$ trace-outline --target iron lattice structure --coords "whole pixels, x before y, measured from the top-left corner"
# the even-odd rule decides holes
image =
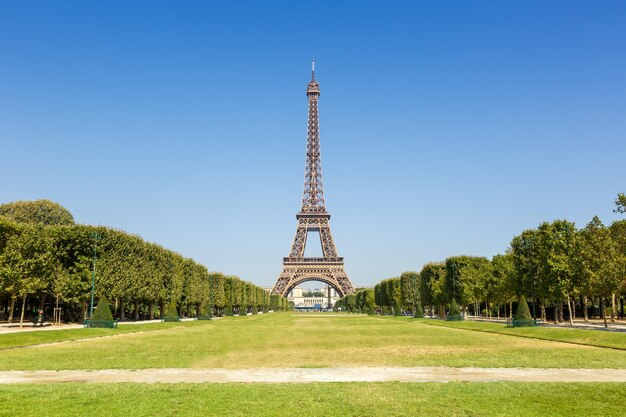
[[[303,282],[313,280],[324,282],[334,288],[340,297],[353,292],[354,288],[352,284],[344,270],[343,258],[338,256],[332,236],[329,223],[330,215],[326,210],[323,189],[319,133],[318,106],[318,101],[320,94],[319,84],[315,79],[315,69],[313,63],[312,78],[308,85],[306,92],[308,99],[308,120],[306,158],[304,186],[301,211],[297,214],[298,225],[289,256],[283,259],[283,269],[277,281],[272,289],[272,293],[286,296],[294,287]],[[323,256],[319,258],[304,257],[308,234],[311,230],[319,233]]]

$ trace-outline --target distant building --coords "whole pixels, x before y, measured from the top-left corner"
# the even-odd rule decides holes
[[[302,309],[333,308],[335,304],[340,298],[334,288],[330,287],[327,285],[321,288],[316,288],[312,290],[306,290],[299,286],[297,286],[288,294],[287,299],[295,304],[293,306],[297,309]],[[304,296],[308,293],[323,293],[325,296]],[[328,295],[330,290],[330,296]]]

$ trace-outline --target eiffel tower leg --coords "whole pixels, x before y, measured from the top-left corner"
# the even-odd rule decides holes
[[[308,231],[307,225],[302,222],[300,222],[297,229],[292,246],[292,248],[290,253],[290,257],[303,257],[305,249]]]
[[[337,253],[336,250],[328,222],[325,222],[325,224],[320,224],[319,229],[320,236],[322,247],[324,257],[337,257]]]

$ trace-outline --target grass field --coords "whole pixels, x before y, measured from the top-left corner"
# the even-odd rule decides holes
[[[0,370],[75,369],[210,368],[376,366],[430,366],[604,368],[626,368],[626,334],[551,328],[509,329],[500,324],[465,322],[449,323],[435,320],[351,315],[276,313],[277,314],[192,322],[122,325],[117,329],[84,329],[0,334]],[[323,383],[301,384],[136,384],[130,383],[84,384],[80,383],[0,385],[0,416],[184,416],[208,415],[217,416],[401,416],[429,415],[438,416],[623,416],[626,403],[626,384],[608,383],[524,383],[491,382],[487,383]]]
[[[0,370],[18,370],[186,368],[318,367],[353,366],[442,366],[570,368],[626,368],[626,349],[626,334],[597,331],[581,331],[545,328],[523,329],[507,329],[501,324],[459,322],[455,323],[376,316],[278,313],[270,315],[228,318],[222,320],[121,326],[121,329],[80,329],[64,331],[0,335],[0,366]]]
[[[496,323],[469,321],[455,322],[450,322],[437,320],[423,319],[422,323],[439,326],[471,330],[491,333],[512,335],[547,340],[557,341],[626,350],[626,334],[622,332],[605,331],[601,329],[593,330],[569,328],[539,327],[508,328],[502,324]]]
[[[121,324],[117,329],[89,328],[72,329],[48,331],[29,331],[4,334],[0,334],[0,351],[6,349],[69,341],[105,336],[140,332],[161,330],[188,325],[193,322],[163,323],[135,324]]]
[[[226,417],[253,416],[326,416],[341,417],[392,416],[396,417],[425,415],[430,416],[563,416],[623,416],[626,388],[625,384],[505,383],[373,383],[327,384],[215,384],[211,385],[193,384],[72,384],[58,385],[7,385],[0,388],[0,416],[126,416],[222,416]]]

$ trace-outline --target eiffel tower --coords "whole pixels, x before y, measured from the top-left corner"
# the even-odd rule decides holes
[[[315,61],[312,65],[312,78],[308,85],[306,92],[308,99],[308,120],[307,143],[304,188],[301,211],[296,215],[298,225],[289,256],[283,259],[283,269],[271,292],[286,297],[294,287],[306,281],[320,281],[327,284],[335,289],[340,297],[353,292],[354,288],[344,269],[343,257],[338,256],[332,236],[329,223],[330,215],[326,210],[322,182],[321,160],[320,151],[318,113],[319,85],[315,78]],[[319,233],[323,256],[319,258],[304,257],[306,243],[309,231]]]

